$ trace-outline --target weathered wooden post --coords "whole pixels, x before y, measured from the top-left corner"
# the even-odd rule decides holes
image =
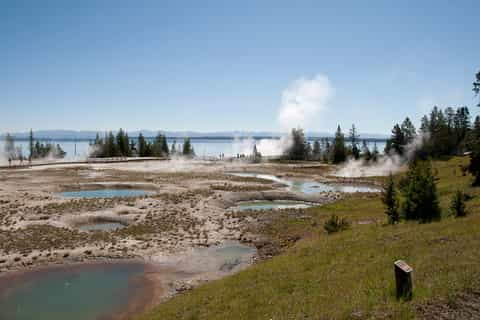
[[[396,293],[397,299],[402,298],[406,300],[411,300],[413,292],[412,281],[412,274],[413,270],[405,261],[401,260],[397,260],[394,264],[395,275],[396,283]]]

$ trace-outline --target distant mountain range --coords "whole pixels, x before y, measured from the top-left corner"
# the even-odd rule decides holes
[[[138,130],[134,131],[129,131],[128,133],[130,137],[137,137],[140,132],[146,137],[154,137],[160,132],[168,137],[174,137],[179,138],[188,137],[193,138],[230,139],[236,137],[242,138],[251,137],[256,138],[279,137],[283,134],[279,132],[259,131],[231,131],[209,132],[183,131],[164,131],[142,130]],[[105,132],[101,131],[91,131],[59,130],[39,130],[34,132],[35,139],[68,140],[91,140],[95,139],[97,132],[102,136]],[[360,133],[360,139],[385,140],[388,136],[382,134]],[[309,138],[332,137],[332,133],[308,131],[305,133]],[[29,135],[29,132],[10,133],[15,139],[21,140],[28,139]],[[4,139],[7,133],[0,134],[0,139]]]

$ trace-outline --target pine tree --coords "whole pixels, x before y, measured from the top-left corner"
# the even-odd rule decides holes
[[[436,187],[432,170],[431,163],[428,161],[416,161],[411,164],[403,185],[403,191],[405,200],[402,209],[404,215],[406,219],[418,220],[421,222],[429,222],[440,219],[441,215]]]
[[[163,141],[162,136],[160,133],[158,133],[153,143],[152,150],[153,156],[157,157],[161,157],[163,153],[162,150],[162,145]]]
[[[405,138],[404,133],[401,128],[398,124],[395,124],[395,125],[392,130],[391,138],[389,139],[388,150],[386,150],[386,153],[390,153],[391,150],[397,154],[402,155],[404,154]]]
[[[329,138],[324,138],[324,142],[323,160],[325,162],[329,162],[331,158],[332,151],[331,150],[331,145],[328,139]]]
[[[314,142],[313,146],[312,155],[314,160],[320,160],[321,156],[321,148],[320,143],[318,139],[317,138]]]
[[[398,208],[398,201],[396,193],[395,183],[394,182],[393,175],[390,173],[389,177],[384,185],[382,195],[382,201],[385,206],[385,213],[388,217],[388,223],[393,224],[398,223],[400,218]]]
[[[359,137],[360,137],[357,133],[356,129],[354,124],[352,124],[352,127],[349,132],[349,139],[351,143],[351,152],[354,159],[358,160],[360,156],[360,151],[357,145]]]
[[[337,129],[333,143],[333,163],[337,164],[345,161],[346,159],[346,154],[345,139],[340,127],[340,125],[338,125]]]
[[[416,135],[416,130],[413,124],[410,119],[407,116],[401,125],[401,130],[403,134],[403,142],[405,145],[410,143],[415,139]]]
[[[168,156],[169,154],[169,150],[166,136],[164,135],[162,135],[162,156]]]
[[[146,140],[145,139],[142,133],[140,133],[138,137],[138,143],[137,141],[138,147],[138,156],[141,157],[145,157],[147,154],[148,153]]]
[[[479,95],[480,91],[480,70],[477,74],[476,72],[474,83],[473,81],[473,88],[472,90],[476,93],[474,94]],[[480,102],[476,105],[479,107],[480,107]]]
[[[262,156],[260,152],[259,153],[255,144],[253,147],[252,155],[252,159],[254,163],[258,163],[262,161],[261,160]]]
[[[5,153],[10,160],[14,160],[15,158],[16,149],[15,148],[15,143],[13,138],[8,132],[5,139],[5,144],[4,149]]]
[[[470,163],[468,167],[469,172],[474,176],[473,186],[479,186],[480,184],[480,139],[476,139],[474,143],[473,144],[472,150],[470,156]]]
[[[378,160],[379,153],[376,142],[374,142],[374,145],[371,157],[371,161],[373,162],[377,162]]]
[[[457,190],[453,196],[451,201],[450,208],[452,214],[456,217],[463,217],[467,215],[466,207],[465,202],[465,195],[461,190]]]
[[[366,140],[363,140],[362,145],[362,154],[365,161],[370,161],[372,158],[372,153],[371,153]]]
[[[292,141],[292,145],[286,150],[285,157],[290,160],[306,160],[308,156],[307,142],[305,138],[304,133],[302,129],[298,128],[299,129],[292,129],[291,134]]]
[[[30,152],[29,159],[35,158],[34,157],[34,140],[33,131],[34,130],[30,129],[29,138],[29,154]]]
[[[189,138],[188,137],[184,139],[183,148],[183,156],[188,157],[193,157],[193,149]]]

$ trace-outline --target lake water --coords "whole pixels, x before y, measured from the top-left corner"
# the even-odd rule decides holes
[[[145,266],[137,263],[114,263],[110,264],[99,264],[56,267],[50,269],[38,271],[28,271],[18,276],[13,277],[9,276],[0,277],[0,319],[17,320],[85,320],[105,318],[110,319],[118,310],[124,310],[129,301],[136,292],[137,286],[136,279],[144,273]]]
[[[240,153],[250,154],[253,148],[253,144],[257,144],[259,151],[265,155],[271,155],[272,151],[273,146],[278,139],[260,139],[264,142],[260,142],[260,140],[246,139],[207,139],[195,138],[191,140],[194,149],[197,156],[204,157],[216,157],[223,153],[227,157],[233,157]],[[59,144],[66,153],[65,160],[78,160],[87,159],[89,152],[89,141],[85,140],[75,142],[73,141],[65,141],[45,140],[41,142],[50,142],[54,144]],[[22,148],[24,156],[28,156],[28,141],[16,141],[15,145]],[[382,153],[385,146],[385,141],[377,141],[377,149]],[[0,139],[0,155],[4,148],[4,141]],[[176,139],[176,143],[180,145],[183,144],[183,139]],[[368,142],[369,148],[373,148],[374,142]],[[169,146],[173,144],[173,139],[168,139]],[[313,143],[313,139],[308,141]],[[262,146],[265,150],[261,150]]]
[[[99,189],[97,190],[86,190],[63,192],[59,193],[62,197],[77,198],[103,198],[124,197],[135,197],[139,196],[150,195],[154,193],[149,191],[144,190],[130,189]]]

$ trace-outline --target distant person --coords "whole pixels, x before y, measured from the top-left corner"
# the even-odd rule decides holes
[[[11,165],[12,159],[10,157],[8,158],[9,168]]]

